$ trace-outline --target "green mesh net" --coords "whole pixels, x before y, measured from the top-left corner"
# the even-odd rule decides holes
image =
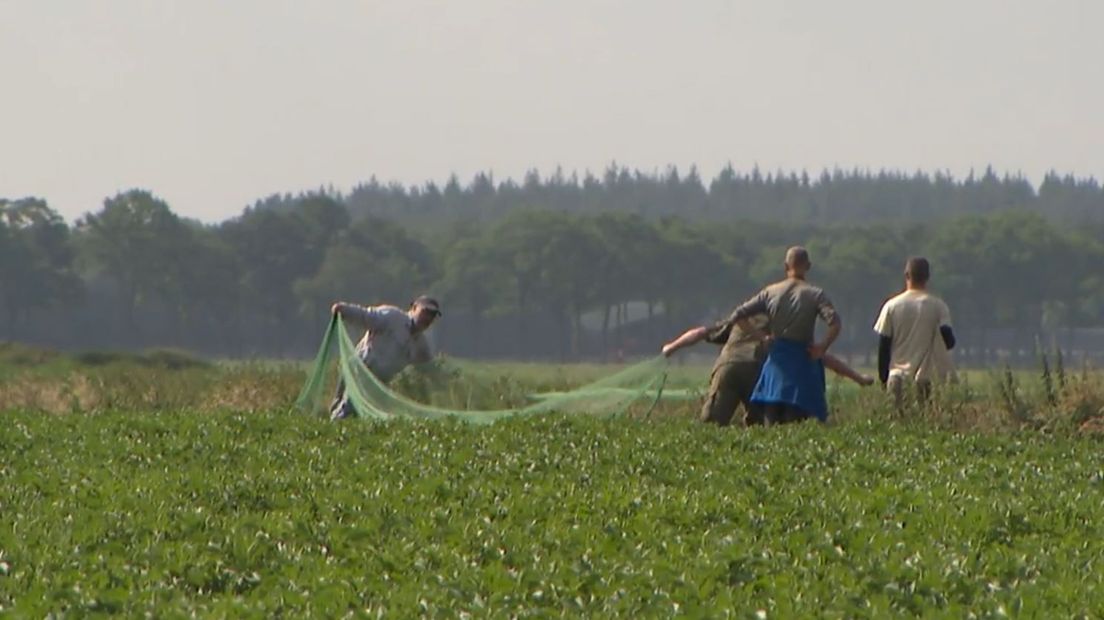
[[[306,382],[296,402],[298,410],[317,414],[326,411],[332,394],[335,373],[344,383],[346,396],[353,406],[357,417],[387,421],[394,418],[427,419],[453,418],[475,424],[487,424],[503,418],[555,412],[607,416],[630,414],[648,415],[663,396],[667,373],[667,359],[660,356],[630,366],[610,376],[572,390],[529,395],[530,404],[513,408],[489,410],[451,409],[417,402],[396,392],[380,381],[367,369],[356,354],[355,347],[341,319],[335,316],[328,327]],[[337,373],[331,369],[335,360]]]

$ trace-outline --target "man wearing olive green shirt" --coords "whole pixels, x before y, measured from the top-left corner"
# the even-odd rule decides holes
[[[805,277],[813,265],[805,248],[795,246],[788,249],[784,263],[787,278],[768,287],[736,309],[731,318],[743,331],[757,333],[760,339],[769,344],[769,349],[751,400],[764,407],[764,418],[767,425],[800,421],[812,417],[825,422],[828,415],[825,387],[823,358],[840,333],[842,323],[833,305],[823,290],[809,283]],[[824,341],[814,342],[815,326],[818,318],[829,326]],[[766,331],[753,329],[749,318],[764,314],[767,318]]]

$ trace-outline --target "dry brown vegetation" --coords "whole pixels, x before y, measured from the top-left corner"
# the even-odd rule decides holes
[[[94,413],[107,411],[158,412],[187,411],[193,412],[290,410],[303,383],[305,366],[291,363],[208,363],[175,351],[157,351],[141,354],[100,352],[71,355],[0,343],[0,410],[38,411],[51,414]],[[959,382],[936,390],[927,403],[912,401],[897,409],[880,389],[860,389],[834,380],[829,389],[834,423],[841,424],[872,418],[923,423],[954,431],[1004,431],[1033,430],[1045,433],[1084,433],[1104,436],[1104,381],[1101,374],[1084,367],[1072,374],[1062,367],[1060,354],[1041,354],[1039,371],[974,371],[965,373]],[[453,364],[433,381],[414,373],[400,377],[394,387],[416,399],[454,408],[487,409],[519,404],[532,392],[569,389],[608,371],[598,367],[578,368],[524,364],[514,370],[506,364]],[[700,405],[697,398],[664,401],[652,415],[694,417]],[[705,374],[696,382],[696,373],[675,369],[677,386],[695,391],[704,388]]]

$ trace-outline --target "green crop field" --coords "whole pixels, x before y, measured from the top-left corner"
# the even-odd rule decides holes
[[[858,422],[844,425],[722,431],[672,418],[649,421],[550,416],[476,428],[454,423],[336,424],[289,414],[178,413],[57,416],[9,412],[0,431],[5,457],[0,473],[0,607],[16,616],[40,617],[53,613],[121,612],[129,615],[278,616],[366,614],[453,616],[615,616],[854,617],[898,614],[1063,617],[1104,615],[1104,466],[1099,443],[1087,438],[1016,434],[954,434],[913,424]]]
[[[555,414],[474,427],[457,422],[335,423],[289,409],[305,374],[302,364],[205,364],[171,353],[24,360],[23,350],[0,370],[0,616],[299,617],[372,616],[491,617],[880,617],[900,615],[963,617],[1104,617],[1104,465],[1099,432],[1104,406],[1100,377],[1092,373],[974,373],[924,407],[895,412],[878,389],[831,383],[832,423],[770,428],[719,428],[695,423],[696,398],[665,403],[649,419]],[[433,384],[417,373],[400,376],[396,388],[441,403],[460,393],[480,407],[518,401],[534,391],[565,389],[609,372],[610,367],[488,364],[451,363]],[[674,368],[669,384],[691,392],[702,389],[707,368]]]

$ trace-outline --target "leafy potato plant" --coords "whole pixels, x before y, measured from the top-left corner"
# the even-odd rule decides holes
[[[678,418],[601,420],[561,416],[508,421],[480,429],[452,423],[334,423],[276,412],[250,414],[175,411],[152,414],[109,412],[94,416],[5,412],[0,437],[0,612],[30,617],[108,613],[161,617],[386,616],[505,617],[881,617],[892,615],[1099,617],[1104,614],[1104,525],[1104,462],[1097,442],[1085,437],[1033,433],[959,434],[908,423],[864,420],[828,427],[812,424],[770,429],[716,429]]]

